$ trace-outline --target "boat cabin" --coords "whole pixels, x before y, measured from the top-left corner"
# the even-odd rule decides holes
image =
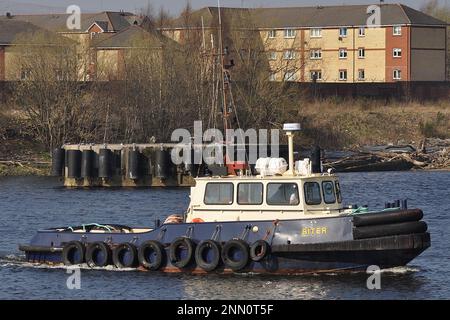
[[[191,201],[186,220],[187,222],[250,221],[273,220],[284,220],[321,217],[333,215],[340,215],[344,209],[342,203],[342,199],[338,177],[333,174],[315,174],[308,176],[279,176],[265,177],[259,176],[247,177],[197,178],[195,187],[191,188]]]
[[[323,172],[320,160],[320,149],[313,158],[294,162],[293,136],[295,132],[300,130],[300,124],[285,124],[284,129],[288,138],[289,146],[289,166],[284,158],[262,158],[257,161],[255,167],[259,174],[255,176],[240,175],[234,176],[197,178],[195,187],[191,187],[191,201],[186,216],[186,222],[190,223],[203,222],[258,221],[306,219],[343,215],[347,213],[343,206],[340,186],[338,177],[330,171],[325,173]]]

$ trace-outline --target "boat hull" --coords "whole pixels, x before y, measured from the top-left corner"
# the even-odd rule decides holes
[[[388,268],[406,265],[430,246],[431,242],[429,233],[422,229],[406,234],[386,235],[364,239],[355,239],[355,230],[366,227],[355,227],[354,217],[345,216],[326,218],[276,221],[240,222],[224,222],[164,225],[154,230],[140,234],[59,232],[49,230],[39,231],[29,244],[19,248],[26,253],[26,259],[31,262],[57,264],[63,263],[61,252],[65,244],[71,241],[79,241],[85,244],[99,241],[114,245],[124,243],[132,243],[137,247],[149,240],[159,241],[163,246],[166,258],[168,257],[170,244],[179,237],[188,237],[197,245],[203,240],[212,239],[223,246],[230,239],[240,239],[250,245],[261,238],[270,244],[270,253],[262,261],[256,262],[250,260],[245,268],[238,271],[244,273],[285,274],[295,274],[329,272],[342,272],[356,270],[366,270],[368,266],[375,265],[381,268]],[[177,268],[168,258],[159,271],[171,273],[181,272],[186,273],[203,274],[207,272],[197,267],[195,261],[184,268]],[[234,273],[222,263],[212,272],[217,273]],[[366,220],[362,222],[358,220],[356,224],[373,223],[373,220]],[[380,232],[390,228],[380,225]],[[408,217],[407,214],[400,213],[396,216]],[[386,219],[392,219],[392,212]],[[399,230],[410,230],[403,228]]]

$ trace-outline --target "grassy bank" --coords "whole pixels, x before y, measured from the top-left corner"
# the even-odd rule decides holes
[[[412,102],[407,103],[393,102],[386,104],[379,101],[367,100],[326,100],[321,102],[309,103],[301,106],[298,111],[298,116],[302,121],[304,128],[302,135],[303,144],[319,143],[323,148],[332,149],[357,149],[365,145],[390,144],[411,144],[419,146],[424,138],[437,138],[446,139],[450,138],[450,101],[428,102],[424,103]]]
[[[322,101],[301,103],[292,110],[285,110],[285,122],[302,122],[303,130],[297,142],[303,146],[311,146],[318,143],[322,148],[335,150],[344,149],[357,150],[366,145],[405,144],[411,144],[419,148],[424,138],[433,138],[450,139],[450,101],[428,102],[424,103],[414,102],[392,102],[386,103],[382,101],[358,99],[354,100],[328,99]],[[33,130],[29,126],[26,118],[20,113],[9,110],[4,105],[0,115],[0,176],[13,175],[48,175],[51,160],[48,150],[33,137]]]
[[[43,145],[36,141],[30,133],[32,131],[28,126],[27,121],[19,113],[11,111],[6,111],[4,108],[0,110],[0,176],[13,176],[48,175],[50,168],[51,158],[49,153]]]

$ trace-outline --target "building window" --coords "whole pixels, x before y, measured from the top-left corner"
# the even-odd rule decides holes
[[[310,59],[321,59],[322,57],[322,51],[319,49],[312,49],[310,52]]]
[[[284,51],[284,56],[283,56],[285,60],[293,60],[296,58],[296,54],[295,51],[291,50],[288,50]]]
[[[315,38],[321,37],[322,35],[322,29],[318,28],[312,28],[310,31],[310,37]]]
[[[346,27],[341,27],[339,30],[339,36],[342,37],[347,37],[348,33],[348,28]]]
[[[272,39],[275,38],[276,38],[276,30],[271,30],[269,31],[268,32],[268,37]]]
[[[339,80],[342,81],[347,81],[347,70],[340,70],[339,73]]]
[[[273,82],[277,80],[276,78],[276,74],[275,72],[271,72],[269,76],[269,81]]]
[[[401,58],[402,56],[402,49],[396,48],[394,48],[393,51],[393,57],[396,58]]]
[[[339,58],[342,59],[346,59],[348,55],[347,49],[339,49]]]
[[[22,80],[29,80],[31,77],[31,70],[29,69],[24,69],[21,71],[20,78]]]
[[[358,72],[358,80],[361,80],[359,81],[365,80],[365,70],[363,69],[359,69]]]
[[[397,69],[393,71],[393,79],[396,80],[401,80],[401,76],[402,76],[401,70],[399,70]]]
[[[289,81],[287,82],[296,81],[297,77],[296,76],[296,72],[292,70],[288,71],[287,71],[284,76],[284,81]]]
[[[320,70],[312,70],[310,73],[310,80],[314,82],[317,81],[322,80],[322,71]]]
[[[364,37],[366,34],[366,28],[364,27],[360,27],[359,30],[359,37]]]
[[[55,72],[55,76],[58,81],[61,81],[66,80],[65,77],[65,76],[62,70],[60,69],[56,69]]]
[[[361,59],[365,58],[365,48],[359,48],[358,51],[358,57]]]
[[[273,51],[269,51],[268,54],[268,59],[271,60],[276,60],[277,58],[277,52]]]
[[[394,26],[393,29],[393,35],[396,36],[401,36],[402,34],[402,27],[400,26]]]
[[[296,32],[295,30],[291,29],[285,29],[284,32],[284,38],[295,38]]]

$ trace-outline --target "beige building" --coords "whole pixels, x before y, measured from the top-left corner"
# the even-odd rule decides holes
[[[239,68],[239,60],[234,58],[243,47],[242,43],[250,44],[264,55],[264,63],[260,64],[270,81],[284,81],[330,83],[388,83],[399,82],[446,81],[448,64],[447,49],[447,24],[402,4],[384,4],[370,8],[366,5],[249,9],[221,8],[223,38],[225,43]],[[125,53],[134,46],[131,40],[135,37],[146,38],[156,50],[169,38],[180,44],[195,41],[198,49],[210,53],[217,53],[219,45],[218,24],[218,8],[207,7],[181,16],[161,29],[164,38],[142,28],[143,18],[126,12],[108,12],[81,14],[81,29],[71,30],[67,28],[68,14],[28,15],[11,15],[0,17],[0,80],[13,81],[26,78],[29,70],[18,70],[12,58],[16,37],[23,33],[45,30],[70,39],[75,43],[78,62],[77,80],[81,81],[122,79]],[[379,14],[379,26],[368,25],[368,21]]]
[[[79,29],[68,29],[67,24],[69,15],[63,14],[9,15],[0,18],[0,81],[14,81],[23,79],[27,75],[28,70],[21,70],[17,71],[12,58],[12,53],[8,54],[16,44],[16,39],[24,34],[44,31],[52,33],[72,40],[76,48],[76,54],[78,61],[78,72],[77,79],[81,81],[95,80],[97,77],[96,73],[97,67],[97,55],[93,44],[99,41],[113,36],[130,27],[141,23],[142,19],[135,15],[125,12],[102,12],[98,13],[87,13],[81,15],[81,25]]]
[[[222,8],[221,13],[226,46],[234,47],[227,35],[232,28],[255,31],[254,37],[258,39],[267,56],[270,81],[320,82],[325,83],[386,83],[402,81],[446,81],[447,47],[446,23],[404,5],[398,4],[384,4],[370,8],[366,5],[311,7],[242,9]],[[194,34],[203,41],[203,47],[217,47],[218,8],[208,7],[176,19],[172,24],[161,29],[165,35],[181,43]],[[371,17],[380,17],[379,25],[367,24]]]

